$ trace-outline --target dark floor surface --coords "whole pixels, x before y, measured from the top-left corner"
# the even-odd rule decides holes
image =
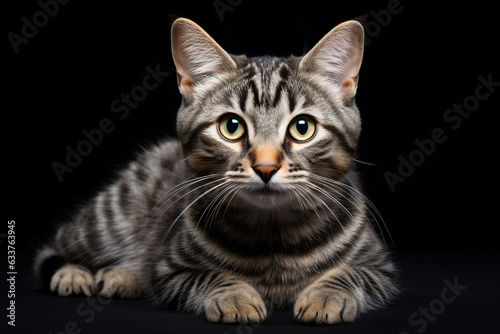
[[[482,254],[458,254],[406,252],[395,256],[401,268],[401,284],[404,291],[402,297],[392,305],[386,308],[361,315],[354,324],[330,326],[305,326],[294,323],[292,319],[291,310],[270,311],[268,319],[260,326],[236,326],[209,324],[202,317],[154,308],[142,301],[132,300],[106,300],[79,298],[59,298],[36,290],[28,267],[23,267],[16,275],[16,310],[15,327],[7,326],[8,319],[4,316],[2,327],[13,333],[195,333],[239,334],[262,333],[391,333],[399,334],[414,333],[494,333],[499,329],[498,320],[500,293],[498,286],[499,269],[497,256]],[[4,295],[2,303],[5,306],[8,302]]]

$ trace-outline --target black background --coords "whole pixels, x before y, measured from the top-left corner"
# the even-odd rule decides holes
[[[359,325],[337,327],[348,332],[377,324],[382,331],[385,324],[379,319],[403,319],[396,329],[414,332],[420,327],[408,325],[408,316],[440,295],[444,279],[467,276],[480,290],[466,289],[482,307],[471,312],[464,301],[428,325],[425,332],[434,332],[465,320],[484,330],[492,320],[485,316],[495,306],[487,304],[498,298],[498,289],[490,285],[498,274],[497,209],[496,114],[500,87],[479,103],[456,130],[442,118],[449,108],[474,99],[480,76],[500,83],[497,10],[481,2],[444,4],[400,0],[397,14],[383,15],[393,1],[350,2],[288,1],[232,1],[231,9],[219,15],[214,7],[215,1],[187,2],[122,2],[110,3],[74,1],[59,6],[58,12],[39,28],[37,34],[15,52],[7,36],[11,32],[21,35],[24,16],[33,23],[33,15],[42,9],[36,1],[12,2],[3,10],[4,34],[3,44],[4,86],[3,107],[4,165],[4,220],[16,220],[19,307],[17,332],[31,320],[42,331],[61,332],[80,300],[47,297],[35,290],[29,269],[34,249],[51,235],[57,223],[67,219],[143,148],[166,136],[175,136],[175,120],[180,101],[170,49],[170,25],[176,17],[187,17],[198,23],[230,53],[250,55],[302,55],[335,25],[349,19],[363,17],[370,41],[366,44],[357,97],[363,123],[358,160],[366,194],[379,210],[392,237],[395,255],[403,269],[403,284],[409,296],[382,313],[369,313]],[[200,318],[146,308],[137,302],[116,301],[103,311],[100,319],[82,328],[83,332],[95,332],[112,326],[129,307],[138,307],[153,324],[135,327],[153,330],[163,313],[187,332],[191,325],[206,332],[236,332],[237,327],[207,327]],[[65,164],[67,145],[74,149],[85,137],[81,131],[97,128],[104,118],[110,118],[114,127],[70,173],[65,173],[60,183],[52,166],[55,161]],[[169,74],[123,121],[111,109],[111,103],[142,83],[148,65],[154,69],[157,65]],[[401,156],[406,159],[419,155],[415,140],[428,141],[435,128],[442,129],[447,140],[436,144],[432,153],[425,156],[408,176],[391,190],[385,176],[388,171],[397,174]],[[267,323],[275,332],[297,330],[285,314],[278,312]],[[52,308],[59,310],[68,309],[68,315],[47,316]],[[251,330],[266,331],[265,325]],[[7,242],[2,235],[2,249]],[[8,230],[5,222],[1,234]]]

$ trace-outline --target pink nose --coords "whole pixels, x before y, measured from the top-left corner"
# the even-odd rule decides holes
[[[279,168],[279,166],[275,164],[263,165],[265,164],[256,164],[252,166],[252,167],[257,175],[259,175],[262,180],[267,184],[270,180],[272,176],[276,173]]]

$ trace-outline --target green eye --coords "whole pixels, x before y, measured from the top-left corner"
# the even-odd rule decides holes
[[[290,135],[294,140],[303,142],[309,140],[315,133],[316,128],[315,123],[310,117],[301,115],[293,119],[289,126],[288,130]]]
[[[245,125],[242,119],[238,115],[230,114],[223,117],[219,123],[219,132],[224,138],[229,140],[234,141],[238,140],[242,138],[246,131]]]

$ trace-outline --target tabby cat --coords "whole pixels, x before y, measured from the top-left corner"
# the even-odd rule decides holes
[[[60,226],[53,242],[41,249],[36,259],[35,270],[43,286],[59,296],[78,295],[129,298],[149,297],[159,306],[204,315],[209,322],[236,323],[261,323],[270,309],[291,307],[296,322],[323,324],[352,322],[358,314],[385,304],[397,294],[396,271],[385,245],[375,233],[376,211],[360,191],[355,169],[357,145],[361,125],[360,116],[354,101],[363,52],[364,30],[358,21],[347,21],[334,28],[303,57],[247,57],[227,54],[198,24],[180,17],[172,25],[172,49],[182,101],[177,118],[178,140],[168,139],[148,149],[120,173],[116,181],[102,191],[70,221]]]

